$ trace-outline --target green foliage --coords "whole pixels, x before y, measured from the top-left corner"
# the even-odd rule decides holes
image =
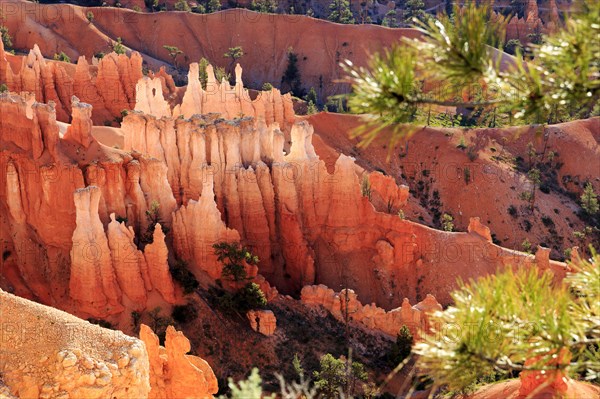
[[[371,184],[369,178],[367,174],[365,174],[362,179],[361,182],[361,193],[363,197],[367,197],[370,201],[371,199],[371,193],[372,195],[371,188]]]
[[[271,91],[273,89],[273,85],[270,83],[269,82],[265,82],[262,86],[262,90],[265,91]]]
[[[403,325],[397,335],[396,340],[392,345],[389,355],[390,362],[395,366],[403,362],[411,353],[414,340],[412,335],[410,331],[407,326]]]
[[[337,359],[329,353],[321,357],[320,362],[320,370],[313,372],[315,386],[322,395],[323,398],[332,399],[336,399],[343,395],[347,397],[357,395],[362,391],[363,385],[368,379],[368,375],[364,368],[363,364],[343,358]]]
[[[0,83],[0,93],[8,92],[8,86],[6,84],[2,83],[1,85]]]
[[[122,43],[122,39],[119,37],[118,36],[116,43],[115,41],[112,45],[112,50],[117,54],[125,54],[126,52],[125,46]]]
[[[598,213],[600,209],[597,196],[593,188],[592,184],[588,182],[585,186],[583,193],[580,199],[582,208],[590,215],[594,215]]]
[[[318,97],[315,89],[313,88],[315,87],[311,87],[308,93],[304,98],[309,104],[311,102],[316,105],[318,102]]]
[[[205,89],[206,91],[207,80],[208,82],[208,74],[206,70],[206,69],[210,63],[205,57],[202,57],[198,63],[199,67],[199,80],[204,90]]]
[[[200,0],[202,1],[197,1],[197,5],[191,10],[195,13],[201,13],[201,14],[217,12],[221,9],[221,2],[218,0]]]
[[[98,59],[98,60],[102,59],[105,55],[105,53],[103,52],[98,52],[94,54],[94,57]]]
[[[173,324],[173,320],[168,317],[161,316],[162,308],[158,306],[148,312],[149,320],[150,318],[150,325],[149,325],[158,337],[161,345],[164,345],[166,334],[166,330],[168,326]]]
[[[188,303],[185,305],[177,305],[173,307],[172,316],[173,320],[181,324],[185,324],[190,322],[194,320],[198,317],[198,310],[193,303]]]
[[[470,169],[469,167],[465,167],[463,170],[465,184],[469,184],[471,180],[471,174]]]
[[[153,237],[156,224],[160,224],[161,223],[160,208],[160,204],[157,200],[153,200],[150,205],[149,209],[145,212],[148,225],[145,233],[140,236],[140,242],[142,245],[149,244],[153,242]],[[168,233],[169,229],[161,224],[161,229],[165,235]]]
[[[231,391],[229,398],[232,399],[247,399],[252,398],[275,399],[275,394],[268,396],[264,395],[261,387],[262,381],[257,368],[253,368],[248,378],[248,379],[237,382],[236,384],[232,378],[228,378],[228,385]],[[227,396],[220,396],[220,399],[227,399]]]
[[[397,28],[398,26],[397,14],[396,10],[389,10],[385,15],[382,21],[382,26],[384,26],[392,28]]]
[[[348,98],[348,105],[352,113],[366,114],[363,120],[365,124],[352,133],[353,137],[361,136],[363,140],[360,145],[365,146],[370,144],[384,128],[391,127],[395,133],[403,133],[393,135],[399,139],[390,143],[393,145],[409,133],[400,123],[415,121],[418,101],[421,95],[420,85],[415,73],[415,67],[418,57],[411,51],[404,47],[392,46],[391,49],[386,49],[383,55],[377,53],[370,59],[368,68],[359,67],[355,69],[351,61],[346,60],[345,68],[349,75],[349,79],[353,87],[353,92]]]
[[[54,60],[59,61],[71,63],[70,57],[68,57],[65,53],[61,51],[60,53],[55,53],[53,57]]]
[[[241,58],[244,54],[243,48],[240,46],[235,46],[237,47],[232,47],[228,49],[228,51],[224,54],[224,58],[230,58],[232,59],[232,63]]]
[[[307,115],[310,115],[315,114],[319,112],[317,106],[311,101],[309,101],[307,105]]]
[[[578,374],[592,380],[600,375],[600,354],[595,346],[600,339],[600,273],[600,258],[595,252],[590,260],[580,260],[570,265],[576,273],[569,273],[562,283],[553,283],[553,275],[550,271],[542,272],[536,268],[520,268],[515,272],[511,267],[495,275],[486,276],[467,284],[460,282],[460,288],[452,294],[454,305],[442,312],[433,313],[431,317],[432,333],[425,336],[423,341],[415,344],[414,351],[419,356],[416,366],[434,379],[437,386],[447,385],[450,390],[460,390],[485,375],[495,372],[505,375],[526,369],[543,370],[560,368],[570,375]],[[571,361],[556,362],[570,353]],[[534,362],[525,366],[526,359]]]
[[[401,209],[400,209],[397,214],[398,214],[398,217],[403,220],[405,219],[405,215],[403,210]]]
[[[355,22],[348,0],[332,0],[329,6],[329,12],[328,20],[334,22],[344,24],[354,24]]]
[[[199,283],[196,278],[194,274],[189,270],[187,262],[182,260],[178,259],[170,269],[171,277],[182,286],[184,294],[187,295],[192,293],[199,288]]]
[[[235,301],[237,304],[237,309],[243,312],[249,311],[247,310],[264,308],[267,304],[267,300],[263,292],[258,284],[254,283],[248,283],[241,289],[235,294]]]
[[[582,11],[568,18],[565,28],[550,36],[544,37],[543,44],[530,46],[534,61],[527,64],[518,56],[511,65],[501,65],[495,49],[504,41],[507,20],[502,17],[489,19],[489,6],[477,7],[476,2],[469,2],[463,7],[455,5],[452,16],[442,14],[436,19],[431,18],[424,22],[417,22],[418,29],[424,34],[418,39],[404,39],[405,49],[393,52],[388,50],[384,56],[374,55],[366,68],[356,68],[350,63],[346,66],[347,78],[353,89],[349,100],[352,112],[370,115],[365,118],[366,125],[355,132],[368,144],[382,127],[394,125],[392,141],[409,134],[416,129],[397,125],[414,123],[415,108],[432,105],[463,107],[481,115],[495,115],[495,110],[508,116],[510,123],[552,123],[590,116],[600,97],[600,41],[591,39],[600,35],[600,4],[591,0],[583,0]],[[423,94],[414,92],[413,86],[418,82],[416,70],[419,78],[443,83],[445,89]],[[461,96],[464,88],[483,86],[489,89],[465,99]],[[410,56],[409,48],[417,53],[418,57]],[[493,117],[489,124],[497,123]]]
[[[444,213],[441,220],[443,230],[446,231],[450,232],[454,230],[453,218],[450,214]]]
[[[292,363],[294,370],[296,373],[301,379],[304,378],[304,369],[301,364],[300,360],[298,356],[298,353],[295,353],[293,358]]]
[[[529,253],[531,253],[532,245],[526,237],[521,244],[521,246],[524,252]]]
[[[11,49],[13,44],[12,39],[10,35],[6,26],[2,25],[0,25],[0,34],[5,51],[7,51]]]
[[[94,15],[93,12],[89,11],[86,13],[86,17],[89,22],[92,23],[94,19]]]
[[[294,53],[292,48],[288,48],[288,63],[281,80],[282,85],[287,84],[289,88],[293,95],[297,97],[301,97],[303,93],[301,78],[300,72],[298,66],[298,57],[296,53]]]
[[[207,90],[207,83],[208,79],[207,66],[211,63],[207,59],[203,57],[199,62],[199,79],[202,85],[203,89]],[[213,69],[215,77],[218,82],[222,82],[223,80],[228,81],[230,80],[231,76],[229,73],[227,73],[223,67],[214,67],[213,65]]]
[[[421,0],[406,0],[404,8],[404,24],[414,24],[420,22],[426,22],[429,18],[428,14],[425,11],[425,3]]]
[[[213,244],[214,251],[217,256],[219,261],[223,263],[222,277],[237,282],[243,281],[248,279],[245,267],[245,264],[252,265],[257,265],[259,262],[259,258],[251,253],[247,248],[241,247],[239,243],[235,242],[233,243],[222,242]]]
[[[177,62],[176,60],[179,55],[183,54],[183,50],[182,52],[178,47],[169,45],[163,45],[163,46],[167,51],[169,55],[173,60],[174,65],[177,66]]]
[[[213,300],[214,305],[222,311],[227,314],[245,313],[250,310],[263,308],[268,304],[264,293],[256,283],[247,283],[245,286],[235,292],[231,292],[215,287],[211,287],[209,292]]]
[[[191,12],[191,8],[189,5],[186,0],[179,0],[174,4],[174,9],[177,11]]]
[[[508,53],[513,55],[522,54],[524,50],[524,46],[523,45],[520,41],[519,39],[511,39],[504,44],[503,50]]]
[[[253,0],[250,5],[250,9],[261,13],[275,13],[277,8],[277,2],[274,0]]]

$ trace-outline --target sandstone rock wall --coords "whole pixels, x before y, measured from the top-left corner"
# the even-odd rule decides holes
[[[128,336],[119,331],[102,328],[61,311],[32,302],[0,290],[0,314],[2,318],[2,338],[0,342],[0,376],[0,397],[10,399],[15,398],[74,398],[97,399],[114,398],[133,399],[148,398],[153,399],[212,398],[218,389],[217,380],[209,364],[201,358],[187,354],[190,350],[189,340],[171,326],[167,328],[165,347],[159,345],[158,338],[149,327],[142,325],[139,339]]]
[[[3,354],[0,358],[0,372],[3,376],[4,382],[15,396],[22,398],[75,398],[104,399],[109,397],[137,399],[147,397],[150,390],[149,377],[149,359],[143,342],[117,331],[106,330],[58,310],[25,300],[0,290],[0,312],[2,316],[3,338],[0,342],[0,350]]]

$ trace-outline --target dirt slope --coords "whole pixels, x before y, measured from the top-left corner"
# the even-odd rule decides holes
[[[325,159],[335,159],[335,152],[341,152],[356,157],[358,164],[369,170],[381,170],[394,177],[398,183],[409,184],[412,194],[405,212],[407,218],[440,226],[439,217],[446,212],[453,216],[456,230],[465,231],[471,217],[478,216],[491,230],[493,236],[502,246],[522,250],[522,243],[526,238],[533,244],[543,244],[553,249],[553,257],[560,258],[567,247],[586,244],[575,239],[571,233],[575,230],[582,230],[588,221],[579,217],[579,197],[585,181],[591,182],[596,192],[600,191],[598,176],[600,171],[600,119],[596,118],[549,126],[540,134],[537,127],[519,127],[503,129],[473,129],[469,130],[428,128],[418,132],[403,145],[390,153],[387,144],[385,131],[381,140],[364,149],[358,147],[358,140],[348,138],[348,133],[361,123],[358,116],[321,113],[307,118],[326,147],[316,144],[317,153]],[[537,198],[533,212],[521,197],[522,193],[531,191],[531,184],[526,174],[529,164],[527,145],[532,142],[539,160],[545,152],[545,163],[542,170],[543,191],[536,190]],[[553,161],[549,163],[547,153],[556,152]],[[462,142],[466,143],[466,149],[456,148]],[[509,212],[510,206],[515,208],[514,215]]]

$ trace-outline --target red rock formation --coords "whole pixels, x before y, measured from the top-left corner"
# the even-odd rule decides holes
[[[123,294],[127,296],[132,302],[137,310],[143,310],[147,299],[146,292],[153,288],[150,278],[146,261],[143,253],[137,249],[134,243],[134,238],[135,234],[132,227],[127,227],[124,222],[120,223],[116,221],[114,212],[112,213],[107,233],[111,256],[112,261],[119,286],[123,288]],[[164,280],[166,284],[171,283],[169,280]]]
[[[101,59],[97,66],[90,66],[83,56],[78,58],[76,65],[57,61],[45,60],[36,44],[26,57],[21,57],[21,68],[15,71],[8,60],[2,44],[0,44],[0,81],[6,84],[9,90],[13,92],[29,92],[34,94],[36,101],[43,103],[55,102],[56,118],[64,122],[70,122],[72,113],[71,98],[76,95],[83,103],[89,104],[95,109],[91,119],[97,126],[108,122],[112,123],[115,118],[120,116],[122,111],[135,108],[135,90],[136,84],[142,77],[142,57],[136,52],[132,53],[131,57],[110,53]]]
[[[64,138],[67,141],[71,141],[82,146],[87,149],[94,140],[91,133],[92,129],[92,107],[88,104],[80,102],[78,98],[74,96],[71,103],[72,111],[72,119],[71,124],[67,129]]]
[[[470,220],[467,232],[477,234],[484,238],[489,242],[492,242],[491,232],[489,228],[481,223],[479,217],[470,218]]]
[[[362,305],[354,291],[349,289],[345,289],[337,293],[323,285],[316,286],[305,286],[301,292],[301,302],[312,306],[321,305],[340,321],[344,321],[346,317],[361,324],[369,329],[379,331],[391,336],[395,337],[403,326],[407,326],[416,338],[424,331],[428,330],[427,314],[442,310],[441,306],[431,294],[423,301],[411,306],[407,298],[403,300],[401,307],[387,312],[374,304]]]
[[[250,323],[251,328],[255,331],[267,336],[273,335],[275,331],[276,327],[276,319],[274,313],[270,310],[249,310],[246,315]]]
[[[396,213],[405,206],[409,197],[409,187],[405,185],[396,186],[394,179],[390,176],[386,176],[379,172],[373,172],[368,175],[368,180],[370,184],[371,192],[371,197],[370,199],[377,211],[381,212]]]
[[[174,303],[175,299],[174,287],[168,264],[168,250],[165,241],[165,235],[160,224],[158,222],[155,226],[153,236],[153,242],[144,248],[144,255],[147,265],[148,273],[153,286],[162,296],[167,302]]]
[[[149,399],[210,398],[219,391],[217,380],[211,368],[206,361],[198,357],[186,354],[191,349],[189,340],[182,333],[177,331],[170,325],[167,329],[165,343],[165,347],[160,346],[158,338],[148,326],[142,324],[140,328],[140,336],[147,349],[150,366],[150,389]]]
[[[181,115],[186,118],[190,118],[195,114],[219,113],[226,119],[231,119],[250,116],[256,120],[261,119],[270,125],[276,122],[286,131],[290,129],[295,117],[290,93],[282,95],[280,91],[274,88],[270,91],[261,91],[256,99],[252,100],[248,91],[243,85],[242,78],[242,68],[238,63],[235,70],[235,84],[232,88],[227,81],[218,82],[215,77],[213,67],[209,64],[206,70],[207,74],[206,91],[202,87],[199,80],[199,71],[197,63],[191,63],[188,75],[188,83],[181,105],[175,106],[173,116],[177,117]],[[144,110],[139,107],[135,109]],[[157,113],[153,115],[160,117]]]
[[[111,255],[104,229],[98,214],[98,206],[101,193],[97,187],[90,186],[76,191],[74,197],[76,212],[76,227],[72,236],[73,247],[71,254],[71,266],[69,286],[70,296],[77,301],[79,310],[98,316],[104,316],[122,311],[121,298],[121,291],[118,285],[116,276],[112,266]]]

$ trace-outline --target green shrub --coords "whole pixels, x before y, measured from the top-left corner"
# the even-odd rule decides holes
[[[222,277],[235,282],[243,281],[248,279],[245,267],[245,263],[252,265],[258,264],[259,258],[251,253],[247,248],[241,247],[239,243],[235,242],[233,243],[221,242],[213,245],[214,252],[217,256],[219,261],[223,263]]]
[[[199,283],[196,278],[194,274],[189,270],[187,262],[183,260],[178,259],[172,267],[170,267],[170,271],[171,275],[175,281],[179,283],[182,287],[185,295],[193,293],[197,289],[199,288]]]
[[[407,326],[403,325],[396,337],[396,341],[393,343],[389,354],[389,358],[391,362],[394,367],[404,361],[411,353],[414,340],[412,335],[410,331]]]
[[[57,61],[67,62],[70,63],[71,61],[70,57],[69,57],[62,51],[58,54],[55,53],[53,59]]]
[[[368,379],[368,375],[362,363],[352,361],[345,358],[336,358],[329,353],[321,357],[320,362],[320,369],[313,372],[314,380],[315,385],[324,398],[331,399],[336,399],[341,396],[350,397],[361,393]]]

